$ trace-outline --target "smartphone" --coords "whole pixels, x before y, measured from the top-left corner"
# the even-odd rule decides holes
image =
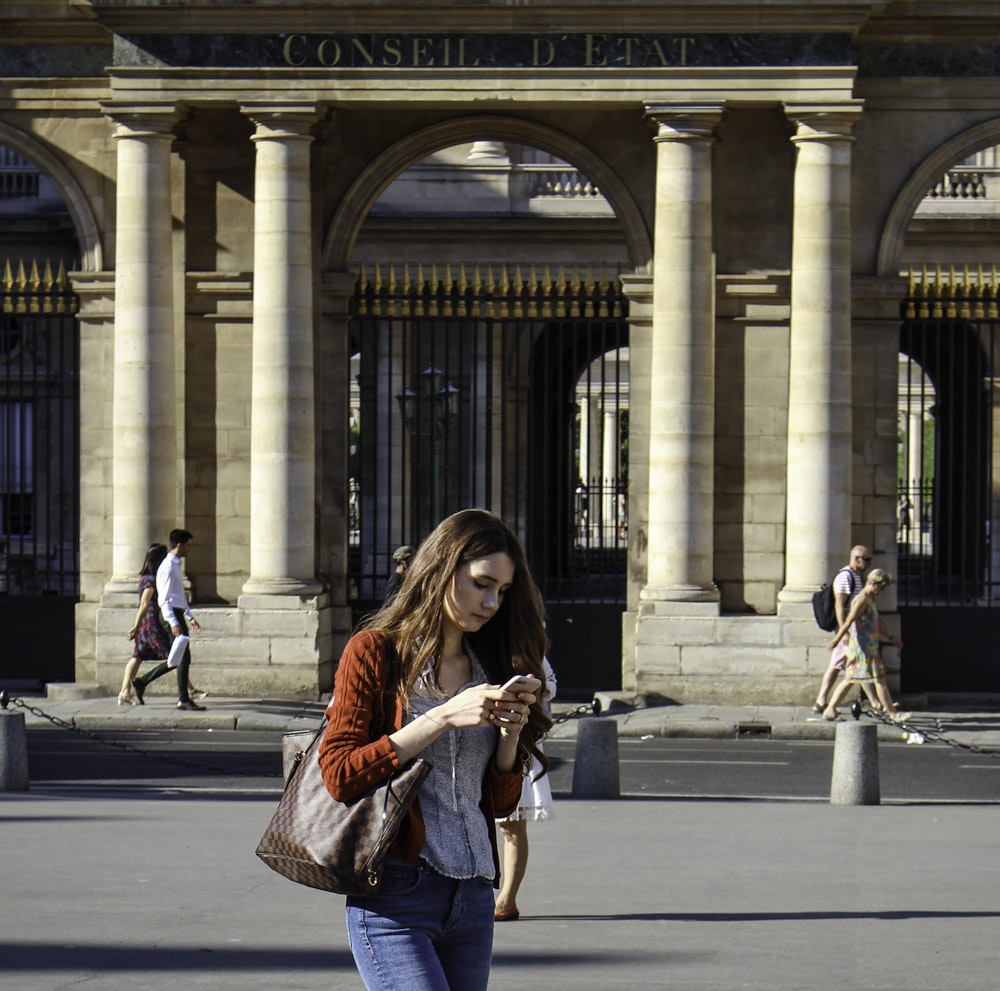
[[[515,693],[525,692],[535,694],[541,685],[541,680],[536,677],[528,675],[515,675],[502,686],[502,690]]]

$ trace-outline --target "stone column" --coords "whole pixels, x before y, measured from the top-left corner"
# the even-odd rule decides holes
[[[650,419],[648,546],[647,581],[640,598],[653,601],[718,602],[719,594],[713,582],[714,395],[714,261],[712,239],[712,134],[722,115],[722,105],[648,106],[645,113],[656,128],[657,167],[653,273],[652,380]]]
[[[786,111],[797,127],[793,140],[797,147],[794,185],[788,426],[785,586],[779,594],[779,603],[807,602],[820,584],[829,581],[851,547],[852,524],[851,273],[850,236],[851,130],[860,113],[859,104],[828,107],[789,105]]]
[[[617,538],[617,519],[618,513],[616,484],[619,479],[619,450],[618,437],[619,427],[618,410],[612,406],[604,408],[603,413],[601,472],[601,492],[602,496],[601,521],[603,532],[603,542],[605,546],[614,546]],[[611,402],[605,395],[604,402]]]
[[[312,596],[321,591],[316,576],[316,499],[313,236],[310,173],[310,129],[318,117],[313,106],[243,107],[243,111],[256,123],[255,209],[252,359],[250,576],[243,589],[243,594]]]
[[[586,484],[592,471],[593,460],[592,451],[592,406],[589,393],[579,399],[578,403],[579,413],[579,471],[580,479]]]
[[[115,302],[112,390],[112,577],[104,589],[110,593],[126,592],[134,596],[137,572],[150,540],[163,540],[183,509],[177,503],[177,477],[171,187],[170,155],[178,114],[172,106],[111,107],[105,110],[114,121],[117,152]]]
[[[627,497],[627,549],[626,610],[622,618],[622,688],[627,691],[635,691],[637,663],[636,632],[641,592],[646,583],[648,535],[649,415],[652,388],[651,369],[652,331],[652,276],[647,271],[639,274],[627,273],[621,277],[623,291],[629,302],[629,483]]]
[[[909,495],[910,501],[908,524],[903,531],[902,538],[916,551],[920,549],[920,522],[923,511],[923,460],[924,418],[922,409],[915,413],[911,411],[908,416],[907,433],[907,463],[909,470],[907,476],[903,479],[904,491]],[[911,395],[907,401],[911,404],[919,399]]]

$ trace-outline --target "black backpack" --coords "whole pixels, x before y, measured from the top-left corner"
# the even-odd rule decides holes
[[[838,626],[835,608],[835,594],[832,584],[824,584],[812,597],[812,604],[815,618],[820,629],[829,632],[835,631]],[[850,583],[852,591],[854,585],[853,576],[850,576]],[[851,569],[844,567],[838,575],[843,571]]]

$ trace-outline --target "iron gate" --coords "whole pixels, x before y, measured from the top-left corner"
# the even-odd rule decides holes
[[[979,692],[1000,690],[1000,667],[993,658],[1000,621],[997,580],[1000,575],[992,535],[1000,516],[1000,498],[994,488],[995,384],[997,377],[998,312],[996,279],[957,277],[953,270],[949,277],[911,279],[911,294],[904,304],[900,340],[897,484],[898,600],[906,646],[902,674],[904,692]]]
[[[627,323],[616,279],[514,272],[486,267],[432,268],[426,279],[421,268],[387,266],[359,279],[352,322],[354,384],[352,389],[351,578],[358,613],[367,612],[380,602],[395,546],[418,543],[444,515],[473,505],[502,514],[523,539],[535,577],[545,597],[553,660],[563,695],[587,697],[597,689],[621,685],[621,616],[625,603],[628,406]]]
[[[72,680],[74,673],[74,607],[79,595],[79,335],[76,317],[77,303],[63,267],[7,262],[4,267],[0,311],[0,622],[4,631],[3,677],[36,681]]]

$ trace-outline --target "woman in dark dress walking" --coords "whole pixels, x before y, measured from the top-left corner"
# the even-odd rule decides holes
[[[127,634],[128,639],[134,641],[133,655],[126,665],[121,691],[118,696],[118,705],[135,705],[139,701],[132,695],[131,684],[143,660],[163,660],[168,656],[171,643],[170,633],[164,626],[161,619],[155,583],[156,571],[168,552],[166,546],[160,543],[153,543],[149,547],[140,572],[139,587],[139,603],[134,623]]]

